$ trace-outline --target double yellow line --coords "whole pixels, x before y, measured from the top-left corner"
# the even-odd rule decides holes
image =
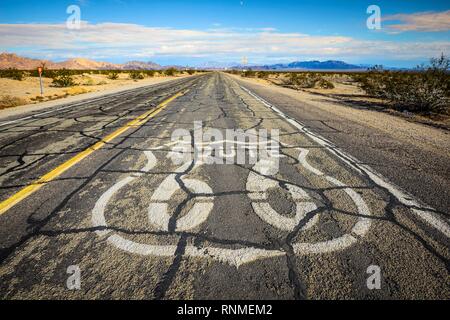
[[[41,188],[47,183],[53,180],[75,165],[106,144],[124,133],[130,129],[140,127],[167,107],[169,103],[188,92],[188,90],[185,90],[174,95],[160,104],[154,109],[146,112],[105,137],[100,141],[89,147],[41,177],[37,180],[22,189],[7,199],[0,203],[0,215],[4,214],[8,210]]]

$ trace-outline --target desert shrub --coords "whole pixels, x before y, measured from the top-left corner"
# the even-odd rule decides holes
[[[95,85],[94,79],[90,78],[92,77],[86,77],[88,78],[84,81],[83,85],[87,86],[91,86]]]
[[[314,73],[297,73],[293,72],[288,74],[286,81],[285,79],[285,84],[293,86],[297,88],[314,88],[329,89],[333,89],[334,85],[331,81],[327,80],[322,76],[318,74]]]
[[[330,81],[327,80],[323,78],[318,78],[320,79],[316,82],[315,86],[319,88],[326,89],[333,89],[335,88],[334,84]]]
[[[54,71],[52,84],[57,87],[68,87],[76,85],[76,84],[73,78],[73,72],[69,70],[65,69],[62,69],[55,72]]]
[[[142,72],[138,71],[131,71],[129,75],[130,79],[136,80],[140,80],[145,78],[144,74]]]
[[[256,73],[256,72],[250,69],[245,71],[242,74],[243,77],[249,77],[247,78],[255,77]]]
[[[257,77],[261,79],[268,79],[268,78],[270,74],[270,72],[267,72],[261,71],[257,73]]]
[[[156,72],[154,71],[156,70],[145,70],[143,73],[148,77],[154,77]]]
[[[0,109],[11,108],[9,107],[14,107],[27,104],[27,102],[25,99],[8,95],[4,95],[0,96]]]
[[[189,69],[188,68],[187,73],[190,75],[194,75],[195,74],[195,70]]]
[[[107,78],[111,80],[117,80],[119,77],[119,72],[115,71],[112,71],[108,73]]]
[[[8,68],[10,69],[2,70],[1,69],[0,76],[0,77],[5,78],[7,78],[20,81],[24,80],[25,76],[25,72],[17,69],[15,68]]]
[[[450,60],[443,55],[441,57],[432,59],[429,66],[422,66],[413,72],[383,71],[371,71],[365,74],[356,76],[355,80],[359,82],[360,86],[368,95],[382,99],[390,102],[393,107],[401,111],[405,110],[424,113],[435,112],[440,112],[449,107],[450,87],[450,75],[448,72],[450,65]]]
[[[42,96],[35,96],[34,98],[30,98],[31,101],[36,102],[42,102],[46,99]]]
[[[170,68],[166,70],[165,69],[164,74],[167,76],[175,76],[178,72],[178,70],[174,68]]]
[[[59,70],[54,70],[44,69],[42,75],[42,77],[52,78],[52,79],[56,77],[58,74]],[[37,69],[33,69],[35,70],[30,70],[29,73],[31,77],[39,77],[39,74]]]
[[[70,96],[82,94],[90,92],[91,91],[86,89],[86,88],[76,86],[71,88],[64,90],[64,91],[66,95],[70,95]]]
[[[307,73],[291,73],[288,75],[288,79],[286,84],[295,86],[301,88],[314,88],[315,85],[318,80],[315,75],[314,75]]]

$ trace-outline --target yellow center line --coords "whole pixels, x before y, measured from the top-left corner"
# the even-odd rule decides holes
[[[170,98],[164,101],[154,109],[148,111],[134,119],[112,133],[108,135],[98,142],[84,150],[46,174],[22,189],[7,199],[0,203],[0,215],[4,214],[8,210],[41,188],[47,183],[53,180],[75,165],[106,144],[130,129],[140,127],[168,106],[169,103],[188,92],[188,90],[186,90],[176,94]]]

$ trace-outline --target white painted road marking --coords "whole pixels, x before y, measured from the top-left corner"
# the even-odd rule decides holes
[[[105,211],[108,204],[115,194],[121,189],[145,173],[153,169],[157,163],[156,159],[151,151],[145,151],[147,157],[148,163],[140,170],[141,172],[125,178],[116,183],[103,194],[96,203],[92,213],[92,223],[94,227],[100,229],[95,232],[102,237],[108,236],[107,241],[117,248],[132,253],[147,256],[170,257],[174,256],[177,248],[177,245],[152,245],[139,243],[126,239],[109,229],[105,217]],[[208,246],[202,248],[198,248],[192,245],[186,245],[184,256],[211,258],[224,263],[227,263],[238,268],[242,265],[263,258],[282,256],[285,252],[278,250],[267,250],[250,247],[238,249],[233,249],[219,248]],[[159,150],[165,148],[170,145],[174,145],[174,142],[155,148],[151,150]],[[188,225],[193,222],[187,222]]]
[[[420,218],[438,230],[447,237],[450,238],[450,226],[448,222],[443,220],[432,211],[437,211],[428,206],[423,206],[410,195],[403,191],[398,187],[391,183],[381,175],[377,173],[369,166],[362,163],[353,157],[340,150],[326,139],[308,130],[305,125],[285,114],[277,108],[245,87],[239,86],[250,95],[271,109],[295,127],[303,132],[314,141],[336,156],[342,161],[358,172],[366,174],[372,181],[376,185],[389,191],[401,203],[409,207],[413,207],[411,210]]]
[[[0,123],[0,127],[30,119],[38,118],[43,115],[49,114],[54,112],[63,111],[63,110],[79,106],[88,103],[96,102],[109,98],[113,98],[120,95],[124,93],[123,91],[121,94],[114,94],[100,97],[96,99],[85,100],[80,102],[62,106],[63,107],[52,108],[51,110],[39,113],[13,120]]]
[[[249,197],[253,200],[252,205],[254,212],[265,222],[281,230],[288,231],[294,231],[301,221],[311,212],[317,209],[316,203],[310,201],[310,196],[302,189],[294,185],[286,184],[289,192],[296,205],[296,212],[295,217],[289,218],[281,215],[273,209],[268,200],[268,196],[267,192],[272,188],[282,188],[277,181],[271,179],[266,175],[272,175],[278,171],[270,168],[270,165],[277,165],[273,162],[265,160],[265,164],[261,165],[261,161],[256,164],[252,169],[260,174],[250,171],[247,179],[246,188],[249,193]],[[319,215],[315,214],[313,218],[309,220],[302,229],[303,231],[312,228],[319,220]]]
[[[96,232],[100,236],[109,236],[107,241],[119,249],[135,254],[150,256],[169,257],[175,255],[177,245],[152,245],[139,243],[126,239],[119,235],[109,230],[105,218],[105,211],[108,204],[118,191],[156,166],[158,160],[149,149],[145,152],[148,162],[140,173],[129,176],[118,182],[105,192],[98,200],[92,212],[92,222],[94,227],[101,229]],[[354,244],[358,241],[357,237],[363,237],[369,230],[371,222],[369,209],[359,194],[336,179],[328,176],[324,176],[329,182],[340,187],[344,187],[343,190],[354,202],[360,216],[350,232],[332,240],[313,243],[294,243],[293,247],[295,254],[314,254],[327,253],[347,248]],[[209,258],[238,267],[256,260],[286,255],[284,251],[277,249],[270,250],[260,249],[251,246],[238,249],[232,249],[207,246],[200,248],[188,244],[183,255],[192,257]],[[255,212],[263,220],[274,226],[284,230],[292,231],[308,213],[318,208],[313,202],[303,202],[311,198],[305,191],[294,185],[287,186],[297,204],[297,216],[293,219],[284,218],[272,209],[268,203],[251,203],[256,208]],[[171,173],[160,185],[153,194],[152,198],[157,202],[149,207],[149,218],[151,223],[157,226],[159,230],[167,231],[170,217],[167,213],[167,204],[162,202],[168,200],[179,187]],[[205,222],[212,209],[213,203],[205,203],[210,206],[193,207],[189,213],[177,221],[177,231],[184,231],[192,229]],[[260,181],[260,176],[250,170],[248,178],[247,187],[250,192],[249,197],[253,200],[267,200],[266,186],[276,187],[279,183],[271,183],[269,178],[265,181]],[[202,195],[213,194],[212,190],[205,184],[196,180],[184,179],[187,187],[195,192],[200,191]],[[271,174],[275,171],[270,168],[270,161],[263,164],[257,163],[254,167],[260,174]],[[316,214],[305,225],[301,230],[306,230],[313,227],[318,221],[320,215]],[[175,172],[183,172],[192,164],[188,162],[175,170]],[[150,150],[163,150],[178,142],[172,142]],[[318,170],[309,165],[308,168],[317,175]],[[300,150],[300,156],[306,161],[304,150]],[[195,168],[205,163],[199,162],[195,166]],[[204,202],[208,196],[202,196]],[[185,222],[179,223],[185,217]],[[167,157],[171,157],[170,150]]]
[[[209,197],[197,197],[193,206],[185,215],[176,221],[176,231],[186,231],[191,230],[205,222],[213,208],[213,203],[214,199],[212,189],[204,182],[194,179],[182,179],[183,182],[188,189],[197,194],[212,195]],[[150,223],[162,231],[169,231],[169,226],[170,216],[168,212],[168,202],[173,196],[176,191],[181,188],[175,178],[176,174],[169,174],[154,192],[151,198],[152,202],[148,209],[148,218]]]
[[[0,127],[20,122],[26,120],[37,118],[43,115],[49,114],[54,112],[63,111],[63,110],[79,106],[88,103],[96,102],[111,98],[120,97],[120,96],[134,91],[138,89],[145,89],[149,88],[156,87],[161,84],[155,84],[151,85],[145,86],[144,87],[125,90],[117,93],[113,93],[102,96],[95,98],[82,100],[82,101],[67,105],[65,103],[63,106],[54,108],[50,107],[48,108],[52,108],[51,110],[16,119],[4,122],[0,122]]]

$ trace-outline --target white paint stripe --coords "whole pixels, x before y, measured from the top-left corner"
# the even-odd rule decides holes
[[[369,209],[359,194],[350,188],[345,188],[344,191],[352,200],[356,206],[360,216],[358,222],[352,227],[351,233],[355,235],[345,234],[340,237],[331,240],[314,243],[297,243],[293,244],[294,252],[298,254],[309,254],[328,253],[345,249],[353,245],[357,242],[357,238],[355,236],[363,237],[369,230],[371,225],[371,220],[368,218],[371,214]],[[327,175],[326,179],[333,184],[340,187],[347,187],[342,182]]]
[[[273,257],[281,256],[285,255],[285,252],[278,250],[269,250],[259,249],[252,247],[245,248],[239,249],[230,249],[209,247],[205,248],[197,248],[192,246],[188,246],[185,251],[186,254],[193,257],[210,257],[221,262],[227,263],[234,266],[238,268],[243,265],[260,259],[265,259]]]
[[[310,212],[317,209],[317,206],[312,202],[296,202],[296,214],[294,218],[284,217],[274,210],[268,202],[252,202],[252,206],[256,214],[263,220],[269,224],[281,230],[288,231],[293,231],[306,216]],[[301,230],[307,230],[313,227],[319,220],[319,216],[317,213],[314,217],[309,220]]]
[[[331,240],[312,244],[310,243],[297,243],[293,244],[293,249],[296,254],[304,254],[302,255],[313,254],[326,253],[333,252],[337,250],[343,250],[351,246],[357,242],[357,239],[349,234],[347,234],[341,237]]]
[[[195,179],[182,179],[187,189],[197,194],[211,195],[210,199],[205,196],[196,198],[195,201],[209,201],[209,203],[205,202],[196,202],[186,215],[176,221],[176,231],[184,231],[191,230],[205,222],[212,210],[214,205],[213,191],[205,182]],[[168,212],[168,201],[172,198],[176,191],[180,189],[180,186],[175,178],[176,174],[170,174],[165,178],[152,195],[151,199],[151,203],[148,208],[148,219],[151,224],[164,231],[168,231],[168,224],[170,220],[170,216]],[[178,172],[184,172],[193,162],[188,162],[175,170]]]
[[[209,216],[209,215],[213,208],[214,204],[213,202],[207,203],[202,203],[196,202],[186,215],[180,218],[176,222],[176,231],[186,231],[191,230],[205,222]]]
[[[151,203],[148,207],[148,217],[149,223],[156,227],[158,230],[167,231],[169,226],[170,216],[167,214],[168,210],[168,203]]]
[[[118,248],[127,252],[142,255],[152,255],[166,257],[174,257],[177,247],[173,245],[167,245],[163,246],[155,245],[142,244],[132,241],[125,239],[119,235],[115,234],[108,238],[108,242],[109,242]]]
[[[146,173],[153,169],[156,165],[157,164],[157,160],[153,153],[149,151],[144,151],[145,156],[146,154],[147,160],[147,164],[143,169],[142,167],[141,171]]]
[[[238,268],[242,265],[260,259],[285,255],[285,252],[278,250],[269,250],[259,249],[252,247],[237,249],[216,248],[207,246],[208,247],[198,248],[191,245],[186,246],[184,255],[191,257],[203,258],[208,257],[221,262],[227,263]],[[172,245],[155,245],[143,244],[128,240],[117,234],[114,234],[108,237],[107,241],[117,248],[126,252],[145,256],[174,257],[178,246]],[[104,215],[107,204],[115,194],[122,188],[137,178],[129,176],[118,182],[105,192],[96,203],[92,213],[92,222],[94,227],[100,227],[107,228],[107,224]],[[186,221],[182,223],[182,228],[191,228],[193,224],[198,224],[200,215],[200,220],[207,218],[213,206],[212,202],[208,203],[198,203],[191,209],[192,217],[190,218],[182,217],[179,221],[185,218]],[[203,182],[190,179],[183,180],[188,187],[205,194],[212,193],[212,190]],[[155,159],[151,152],[146,152],[148,163],[141,171],[150,170],[156,165]],[[110,230],[100,230],[96,232],[100,236],[104,236],[110,233]],[[162,224],[163,229],[167,227],[168,221]],[[206,204],[209,207],[196,206]],[[206,197],[201,198],[206,199]]]
[[[430,211],[421,210],[417,209],[412,209],[412,211],[425,220],[431,225],[443,233],[447,235],[449,235],[450,233],[450,229],[449,225],[445,223],[441,220],[436,218]]]
[[[71,105],[69,106],[63,107],[48,111],[40,113],[25,117],[14,120],[9,121],[1,123],[0,122],[0,127],[19,122],[26,120],[40,117],[40,116],[48,114],[54,112],[61,111],[67,109],[71,107],[78,106],[76,105]]]
[[[361,237],[365,235],[369,231],[371,223],[369,216],[371,215],[370,211],[368,207],[362,198],[357,192],[352,189],[347,187],[345,184],[334,178],[327,175],[326,179],[337,186],[342,187],[346,187],[344,191],[352,200],[356,206],[358,211],[361,216],[357,222],[352,229],[352,233]]]
[[[272,179],[259,175],[254,172],[250,172],[248,178],[247,177],[246,189],[249,193],[249,197],[254,200],[259,199],[267,199],[266,191],[271,188],[275,188],[278,187],[278,182]]]
[[[255,94],[245,87],[241,86],[241,88],[253,97],[277,113],[295,127],[302,131],[310,138],[339,158],[339,159],[358,172],[367,174],[372,181],[379,186],[387,190],[398,199],[399,202],[407,206],[423,207],[419,202],[398,187],[391,183],[381,175],[377,173],[369,166],[361,163],[360,161],[340,150],[332,144],[326,139],[310,131],[301,123],[285,114],[271,104]],[[444,221],[433,212],[426,210],[412,209],[413,212],[420,218],[441,232],[447,237],[450,238],[450,227],[447,221]],[[423,209],[435,210],[428,206]]]
[[[106,96],[90,100],[85,100],[81,102],[76,103],[53,109],[43,112],[24,117],[17,119],[5,122],[0,123],[0,127],[19,122],[26,120],[40,117],[40,116],[52,113],[79,106],[87,103],[91,103],[100,101],[109,98],[113,98],[119,96],[119,95],[115,94],[117,95]]]
[[[309,200],[310,198],[306,191],[296,185],[288,184],[286,186],[288,190],[289,190],[293,200],[295,201],[304,200]]]
[[[119,97],[125,94],[130,93],[139,89],[146,89],[154,87],[157,87],[162,84],[157,83],[157,84],[150,85],[139,88],[135,88],[122,91],[118,93],[112,93],[102,96],[90,99],[88,98],[79,102],[75,102],[68,105],[64,104],[64,106],[40,113],[24,117],[9,121],[5,122],[0,122],[0,127],[30,119],[37,118],[43,115],[64,110],[82,105],[89,103],[98,102],[107,99]]]
[[[243,265],[259,259],[280,256],[284,255],[284,252],[277,250],[267,250],[254,248],[252,247],[240,249],[231,249],[207,247],[203,248],[198,248],[191,245],[186,246],[184,255],[191,257],[201,258],[210,257],[218,261],[229,264],[238,268]],[[131,253],[146,256],[173,257],[178,247],[174,245],[166,245],[162,246],[158,245],[152,245],[137,243],[126,239],[119,235],[116,234],[109,237],[108,241],[117,248]]]
[[[293,231],[306,216],[310,212],[317,209],[317,206],[312,202],[303,202],[311,199],[307,192],[295,185],[287,184],[287,187],[296,205],[296,212],[295,217],[286,217],[276,212],[267,201],[267,192],[272,188],[278,188],[279,184],[277,181],[267,177],[259,175],[251,171],[248,176],[246,185],[246,189],[249,193],[250,199],[264,202],[252,202],[252,207],[256,215],[257,215],[265,222],[281,230],[288,231]],[[274,164],[269,161],[266,166],[263,159],[253,167],[255,171],[265,175],[273,175],[270,169]],[[301,230],[306,230],[314,226],[319,220],[319,215],[315,215]]]
[[[151,198],[151,200],[155,202],[168,201],[172,198],[173,194],[180,188],[175,178],[175,175],[172,174],[167,177],[164,180],[158,187],[153,194]]]
[[[321,176],[324,174],[319,170],[313,167],[308,163],[307,158],[308,153],[309,155],[309,150],[301,148],[297,148],[300,150],[299,161],[300,163],[303,167],[311,172],[316,175]]]
[[[109,189],[100,197],[95,206],[92,212],[92,223],[95,228],[99,227],[106,228],[107,225],[104,214],[106,207],[108,203],[117,191],[118,191],[123,187],[128,184],[136,178],[129,176],[122,180],[117,183]],[[107,230],[101,230],[96,232],[99,236],[103,236],[111,232]]]

